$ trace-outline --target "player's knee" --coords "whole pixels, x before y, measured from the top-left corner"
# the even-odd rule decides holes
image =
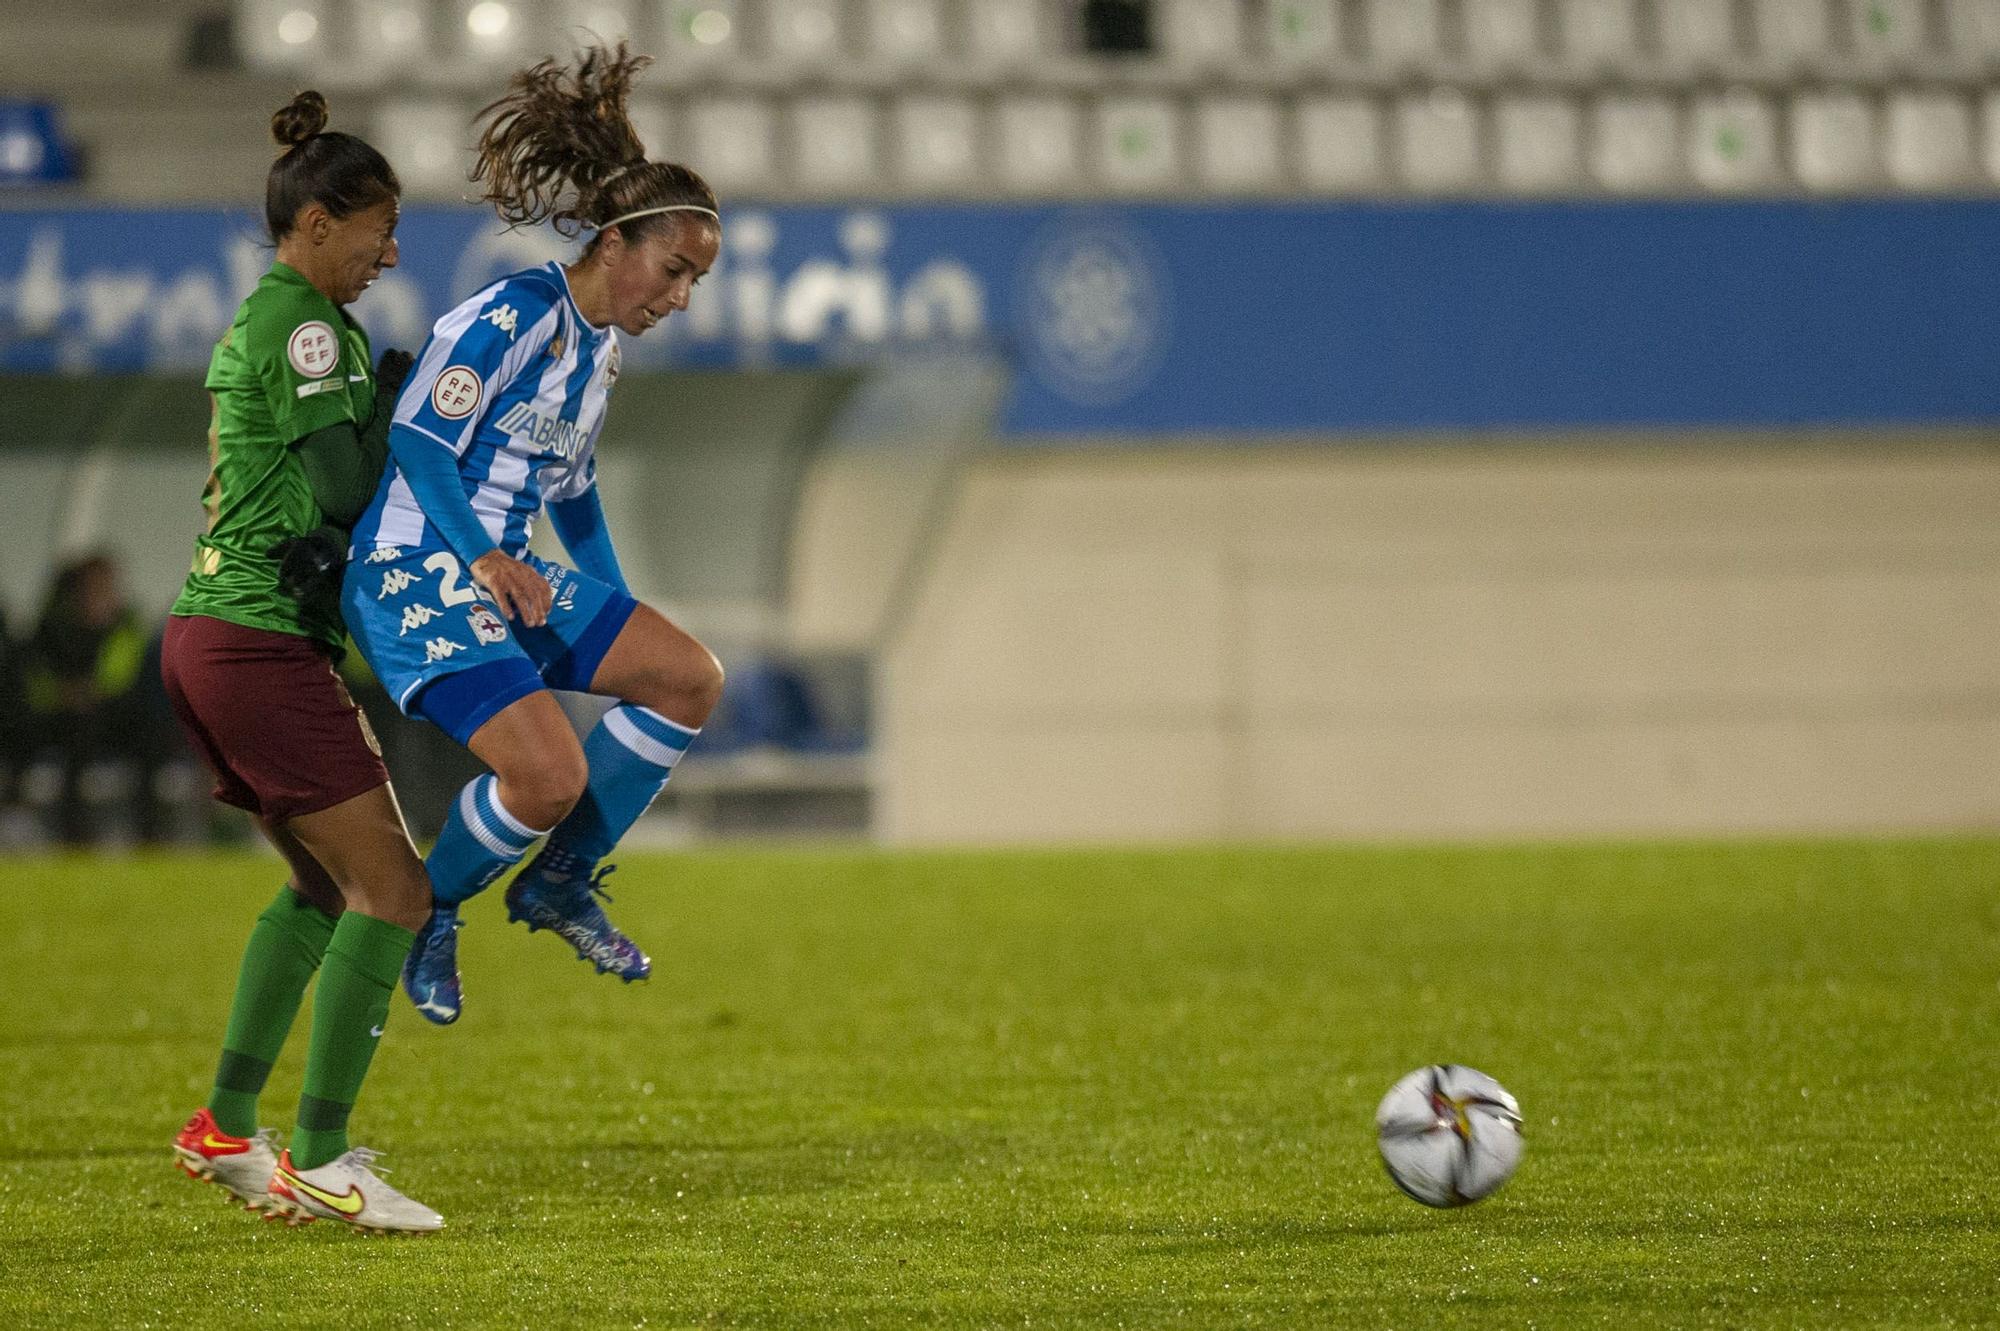
[[[725,680],[725,672],[719,660],[704,647],[698,653],[698,662],[686,684],[688,709],[696,717],[690,724],[697,727],[704,724],[721,699]]]
[[[500,774],[500,799],[512,816],[528,826],[540,830],[551,829],[566,816],[581,797],[588,779],[588,769],[580,746],[573,744],[543,755],[537,761]]]

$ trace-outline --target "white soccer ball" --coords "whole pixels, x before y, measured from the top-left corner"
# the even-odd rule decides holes
[[[1409,1197],[1428,1206],[1444,1208],[1464,1205],[1484,1198],[1500,1188],[1514,1174],[1523,1150],[1520,1109],[1514,1097],[1489,1076],[1467,1067],[1446,1064],[1423,1067],[1400,1079],[1381,1101],[1376,1116],[1379,1150],[1390,1177]]]

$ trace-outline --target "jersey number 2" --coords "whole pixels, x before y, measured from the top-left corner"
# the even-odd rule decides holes
[[[477,599],[477,593],[469,587],[459,585],[463,570],[457,558],[449,553],[439,552],[424,561],[424,568],[440,573],[440,601],[442,605],[448,607],[471,602]]]

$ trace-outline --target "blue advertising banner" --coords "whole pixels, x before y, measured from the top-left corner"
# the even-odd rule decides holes
[[[724,255],[687,312],[625,347],[628,367],[846,364],[942,344],[990,347],[1018,369],[1001,425],[1010,436],[1384,433],[1484,429],[2000,423],[1993,312],[2000,309],[2000,201],[1956,201],[1167,205],[1085,208],[1037,206],[748,207],[728,210]],[[0,212],[0,371],[196,369],[269,258],[255,211],[161,209]],[[380,345],[418,346],[432,320],[493,277],[575,249],[544,231],[508,232],[474,209],[411,207],[402,224],[403,260],[353,307]]]

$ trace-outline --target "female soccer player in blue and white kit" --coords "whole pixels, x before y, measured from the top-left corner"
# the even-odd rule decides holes
[[[716,259],[721,229],[713,191],[686,166],[647,161],[624,109],[633,75],[647,62],[620,47],[585,51],[573,69],[547,61],[516,75],[507,94],[487,109],[474,178],[509,224],[551,220],[562,233],[596,232],[577,260],[518,272],[482,290],[438,321],[398,402],[390,437],[392,464],[355,534],[341,602],[354,639],[397,704],[454,736],[493,770],[465,786],[427,863],[437,905],[404,966],[403,984],[422,1014],[441,1025],[456,1020],[462,1005],[455,946],[458,906],[495,880],[545,834],[549,843],[507,891],[508,917],[558,932],[584,958],[628,981],[646,977],[651,961],[603,915],[598,864],[658,793],[721,695],[722,669],[706,647],[629,594],[596,494],[593,452],[619,368],[618,330],[637,336],[688,303],[692,287]],[[581,745],[549,690],[581,690],[620,699]],[[547,562],[526,551],[532,525],[545,507],[577,568]]]

